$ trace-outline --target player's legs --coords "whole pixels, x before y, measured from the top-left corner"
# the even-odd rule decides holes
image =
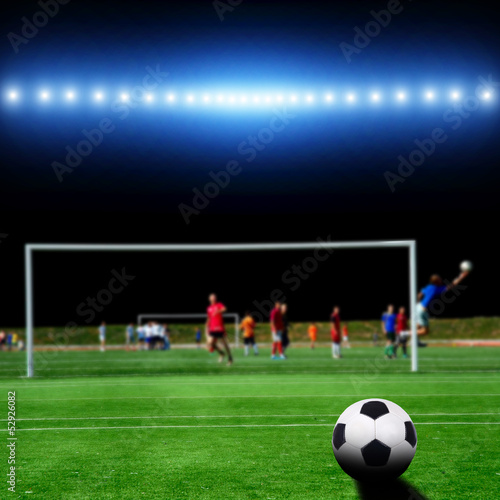
[[[224,351],[220,349],[217,343],[219,337],[215,334],[210,334],[209,337],[209,352],[212,352],[217,351],[219,354],[219,362],[223,361]]]
[[[255,337],[251,337],[250,340],[254,351],[254,355],[258,355],[259,354],[258,349],[258,347],[255,341]]]
[[[244,339],[244,355],[247,356],[249,355],[250,339],[246,337]]]
[[[225,348],[228,358],[228,365],[231,365],[233,361],[232,355],[231,352],[229,345],[228,341],[227,343],[227,338],[225,334],[224,334],[221,339],[222,342]]]

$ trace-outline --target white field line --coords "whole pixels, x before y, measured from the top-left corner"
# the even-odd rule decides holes
[[[185,364],[193,363],[200,364],[213,363],[212,359],[201,359],[161,358],[147,358],[137,359],[125,358],[98,360],[97,362],[94,357],[87,360],[83,359],[71,360],[72,359],[56,360],[49,360],[49,364],[66,364],[70,365],[79,364],[96,364],[100,365],[114,363],[123,363],[127,365],[134,363],[142,363],[146,364],[155,363],[166,363],[171,364],[175,362]],[[476,362],[481,363],[487,361],[499,361],[499,357],[479,358],[445,358],[419,357],[419,361],[429,362],[440,361],[459,361]],[[331,358],[316,357],[311,357],[305,358],[301,357],[296,360],[300,362],[307,361],[331,363]],[[353,357],[348,360],[354,362],[359,361],[361,362],[372,361],[379,358],[363,358]],[[4,366],[24,366],[24,360],[20,362],[5,362],[1,364]],[[253,366],[263,366],[263,363],[251,362]],[[36,356],[35,358],[35,366],[36,364]],[[402,361],[401,357],[398,361]]]
[[[155,383],[144,383],[94,384],[90,382],[78,384],[58,384],[56,380],[52,384],[39,385],[31,384],[28,382],[23,386],[16,388],[25,390],[35,388],[45,388],[53,390],[59,388],[82,387],[80,388],[97,387],[111,387],[115,388],[136,386],[145,388],[162,386],[167,387],[171,385],[215,386],[238,386],[242,385],[247,386],[258,385],[256,386],[272,385],[276,385],[277,381],[271,382],[248,381],[236,382],[201,382],[184,382],[172,381],[167,378],[163,382]],[[483,383],[494,383],[491,377],[463,378],[452,377],[454,379],[437,379],[433,378],[429,380],[418,379],[405,381],[405,385],[412,384],[422,385],[420,384],[441,382],[455,384],[477,383],[477,381],[486,381]],[[302,379],[298,381],[279,381],[279,385],[303,385],[312,383],[315,385],[346,385],[346,380],[319,381],[315,379]],[[373,375],[365,375],[360,372],[359,377],[354,382],[358,384],[398,384],[398,381],[377,381],[367,379]],[[0,385],[0,388],[12,388],[12,384],[7,385]],[[365,380],[360,380],[364,377],[368,378]]]
[[[227,428],[246,428],[279,427],[331,427],[333,423],[317,424],[305,424],[300,423],[296,424],[261,424],[207,425],[168,425],[146,426],[124,426],[102,427],[81,427],[39,428],[34,428],[26,429],[16,428],[16,433],[28,431],[64,431],[69,430],[73,431],[86,430],[111,430],[140,429],[191,428],[195,429],[206,428],[212,428],[216,429]],[[426,422],[424,423],[413,423],[416,425],[500,425],[500,422]],[[8,429],[0,429],[0,432],[8,432]]]
[[[359,370],[355,370],[315,371],[287,370],[281,370],[278,372],[272,372],[262,371],[257,373],[257,375],[281,375],[285,374],[302,375],[328,375],[332,376],[337,375],[357,375],[360,377],[367,376],[371,377],[382,376],[387,374],[394,375],[405,375],[410,374],[409,370],[396,370],[388,372],[371,372],[367,374]],[[169,373],[165,372],[143,372],[131,373],[99,374],[95,375],[91,374],[77,374],[59,375],[53,380],[55,384],[58,380],[79,378],[80,379],[119,378],[136,378],[154,376],[168,377],[169,378],[183,376],[182,374]],[[427,370],[417,376],[430,376],[430,374],[477,374],[489,373],[499,375],[500,369],[484,370],[464,370],[461,366],[458,370]],[[16,381],[27,379],[25,375],[21,376],[17,375],[12,379]],[[2,375],[0,380],[5,379],[10,380],[12,376]],[[217,376],[214,374],[202,375],[205,376]],[[11,388],[12,384],[8,384],[7,388]],[[40,377],[34,376],[40,379],[45,377]]]
[[[208,399],[221,398],[225,399],[256,398],[307,398],[328,397],[332,398],[347,397],[361,397],[361,394],[328,394],[306,395],[284,395],[281,394],[277,395],[214,395],[192,396],[145,396],[101,397],[65,398],[18,398],[18,401],[22,400],[23,402],[32,401],[68,401],[91,400],[128,400],[157,399]],[[482,394],[478,393],[470,394],[396,394],[392,393],[386,397],[419,397],[498,397],[500,394]]]
[[[263,415],[258,414],[254,415],[195,415],[191,416],[187,415],[149,416],[112,416],[90,417],[52,417],[30,418],[19,418],[15,421],[57,421],[90,420],[117,420],[140,419],[148,420],[149,419],[191,419],[246,418],[311,418],[334,417],[339,417],[341,414],[324,414],[320,415],[304,414],[276,415]],[[500,413],[493,413],[413,413],[412,416],[492,416],[500,416]],[[7,419],[3,419],[2,421],[7,421]]]

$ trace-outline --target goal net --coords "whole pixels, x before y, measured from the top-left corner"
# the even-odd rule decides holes
[[[412,331],[411,370],[418,371],[418,358],[415,313],[417,299],[416,242],[412,240],[351,242],[334,242],[328,238],[306,243],[193,244],[26,244],[25,250],[26,376],[34,377],[34,337],[35,313],[47,316],[46,310],[52,308],[53,317],[63,318],[71,332],[83,324],[77,321],[81,319],[88,325],[93,325],[91,343],[98,345],[97,327],[107,316],[116,317],[118,308],[124,323],[133,322],[138,311],[148,308],[159,310],[166,304],[180,314],[179,319],[185,322],[194,317],[181,309],[198,310],[209,292],[221,291],[221,300],[233,310],[244,311],[248,306],[260,324],[269,322],[269,305],[276,301],[276,292],[284,292],[297,303],[303,304],[304,314],[311,314],[305,320],[317,320],[327,314],[332,304],[332,290],[337,286],[335,294],[344,304],[354,304],[356,314],[369,307],[371,317],[377,317],[380,312],[378,303],[387,299],[365,300],[369,293],[368,287],[382,287],[387,276],[387,269],[380,265],[374,265],[375,260],[361,258],[353,254],[352,262],[344,264],[345,250],[370,251],[382,251],[393,259],[393,249],[403,249],[407,254],[397,251],[398,258],[389,262],[390,269],[399,269],[400,278],[391,284],[391,289],[398,287],[398,297],[408,305]],[[143,255],[153,253],[165,253],[178,268],[185,271],[185,279],[170,284],[169,268]],[[61,265],[61,253],[71,254],[66,268],[71,271],[71,288],[67,281],[56,286],[54,268]],[[235,326],[234,343],[238,346],[237,315],[225,315]],[[134,258],[141,263],[137,266],[149,266],[148,272],[138,273],[132,264]],[[176,320],[173,314],[147,315],[153,319]],[[266,292],[265,301],[258,301],[253,294],[257,288]],[[345,279],[362,284],[348,289],[340,285]],[[85,284],[86,276],[97,274],[99,281]],[[97,304],[107,304],[104,313],[95,313]],[[196,313],[196,319],[204,322],[204,313]],[[338,250],[337,258],[330,261],[328,256]],[[52,259],[52,265],[46,265],[46,258]],[[265,254],[262,258],[256,257],[258,253]],[[39,255],[45,254],[41,263]],[[71,293],[78,294],[69,299]],[[128,316],[132,310],[134,317]]]

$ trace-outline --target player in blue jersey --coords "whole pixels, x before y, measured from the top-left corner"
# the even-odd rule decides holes
[[[464,271],[452,282],[445,283],[439,275],[435,274],[431,276],[429,284],[420,291],[418,295],[418,302],[416,310],[417,336],[427,335],[429,332],[429,315],[428,311],[431,306],[432,308],[432,302],[437,299],[442,298],[444,303],[448,303],[451,301],[445,297],[446,292],[447,292],[458,286],[463,279],[469,274],[469,271]],[[427,345],[419,341],[418,345],[421,347],[425,347]]]
[[[385,335],[387,340],[386,345],[384,352],[386,359],[390,359],[395,357],[395,350],[394,350],[396,338],[396,315],[394,312],[394,306],[391,304],[389,304],[387,310],[382,316],[382,330]]]

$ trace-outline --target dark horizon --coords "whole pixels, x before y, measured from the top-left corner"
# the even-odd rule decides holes
[[[418,286],[423,287],[433,271],[451,279],[458,273],[458,263],[467,258],[475,263],[466,294],[444,311],[443,316],[499,315],[494,285],[498,277],[495,227],[499,215],[500,149],[497,138],[500,121],[498,90],[500,85],[498,13],[488,2],[427,4],[423,2],[357,2],[355,6],[291,2],[245,2],[224,12],[223,21],[211,2],[165,5],[153,2],[67,2],[25,43],[12,43],[40,7],[36,2],[17,2],[6,9],[2,22],[5,43],[0,47],[2,62],[2,154],[0,212],[1,325],[24,325],[24,244],[78,242],[206,243],[311,241],[330,235],[334,241],[416,239],[418,246]],[[378,257],[371,268],[365,257],[345,255],[318,282],[318,293],[292,299],[291,319],[327,316],[331,300],[342,302],[346,317],[377,317],[389,300],[407,302],[407,271],[392,254]],[[173,88],[180,94],[201,88],[295,88],[304,93],[332,88],[338,99],[351,91],[361,97],[354,107],[344,103],[329,111],[319,107],[281,107],[232,111],[182,107],[176,110],[134,102],[118,112],[108,97],[124,89],[133,89],[157,68],[162,74],[154,90],[159,97]],[[36,266],[36,324],[53,323],[57,314],[69,318],[81,300],[98,287],[116,263],[93,255],[74,272],[69,257],[47,256]],[[229,293],[240,313],[276,285],[272,273],[282,268],[278,259],[259,281],[234,290],[233,275],[221,273],[221,296]],[[169,281],[159,260],[129,256],[162,307],[165,301],[174,309],[189,310],[183,299],[165,291],[165,282],[154,283],[155,274]],[[174,268],[178,282],[194,283],[196,308],[202,310],[213,283],[199,283],[186,260],[184,269]],[[143,309],[141,293],[132,294],[104,312],[110,323],[132,309]],[[382,88],[385,97],[376,107],[367,102],[366,92]],[[379,18],[377,34],[362,41],[358,32]],[[59,98],[41,104],[35,93],[47,87]],[[79,93],[75,104],[64,103],[60,95],[71,86]],[[100,106],[91,100],[89,93],[100,87],[108,96]],[[68,152],[86,151],[82,141],[95,141],[90,153],[68,160]],[[399,104],[393,98],[401,87],[408,91],[408,102]],[[8,102],[10,88],[20,89],[19,102]],[[436,101],[426,102],[423,90],[436,90]],[[390,4],[394,10],[388,23],[379,20]],[[335,280],[334,298],[329,293],[329,279]],[[260,270],[268,269],[268,259],[261,257]],[[176,285],[190,298],[189,285]],[[452,89],[460,90],[455,102],[450,95]],[[361,294],[358,284],[370,282]],[[486,89],[492,98],[482,99]],[[388,268],[390,279],[381,275]]]

